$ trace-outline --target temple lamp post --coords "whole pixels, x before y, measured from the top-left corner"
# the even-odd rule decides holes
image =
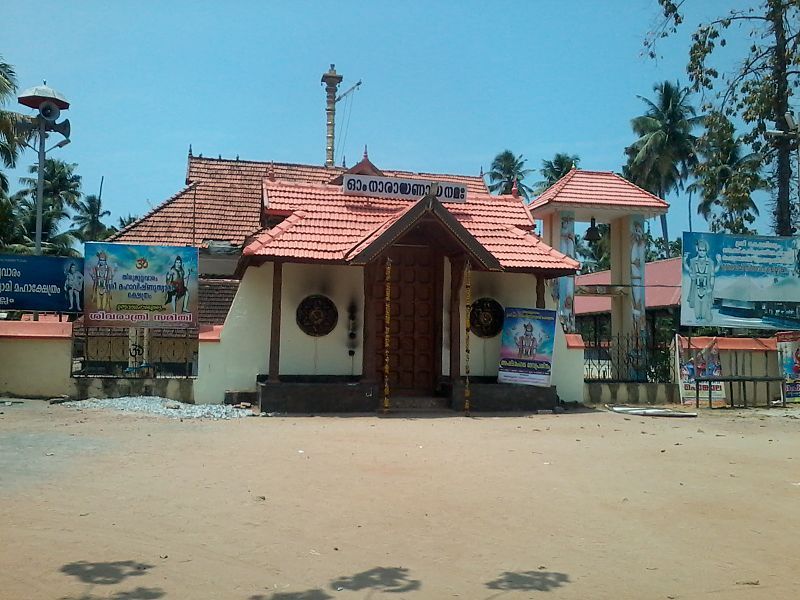
[[[18,98],[19,104],[38,110],[38,115],[29,122],[23,122],[18,125],[19,129],[23,131],[37,131],[38,139],[38,149],[25,142],[26,146],[38,152],[37,186],[35,254],[41,255],[44,171],[46,153],[55,148],[61,148],[70,143],[70,124],[68,119],[56,124],[62,110],[68,109],[70,105],[64,96],[55,90],[47,86],[45,81],[44,84],[25,90]],[[49,130],[62,134],[65,139],[48,149],[44,149]]]
[[[800,202],[800,125],[794,119],[792,112],[786,112],[784,117],[787,126],[787,130],[767,130],[765,133],[768,137],[790,139],[795,139],[797,154],[797,170],[798,199]],[[794,233],[794,227],[791,232]]]

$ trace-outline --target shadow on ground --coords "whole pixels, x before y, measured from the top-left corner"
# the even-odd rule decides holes
[[[400,567],[387,568],[383,567],[376,567],[353,575],[336,579],[331,582],[331,588],[335,590],[347,590],[358,591],[367,589],[393,593],[415,591],[421,589],[421,581],[409,578],[408,569]]]
[[[132,590],[115,592],[110,595],[95,596],[92,591],[95,586],[116,585],[131,577],[143,576],[154,566],[136,561],[95,562],[77,561],[62,566],[60,571],[66,575],[71,576],[88,585],[88,589],[80,596],[63,597],[59,600],[156,600],[165,596],[165,592],[159,588],[152,588],[139,586]]]
[[[493,590],[499,590],[499,592],[488,597],[489,598],[496,598],[509,591],[537,591],[546,592],[570,582],[568,575],[561,573],[538,570],[535,571],[504,572],[495,579],[486,583],[486,587]]]
[[[300,592],[278,593],[269,596],[263,595],[256,595],[252,596],[247,600],[330,600],[334,597],[329,595],[321,589],[314,589]]]

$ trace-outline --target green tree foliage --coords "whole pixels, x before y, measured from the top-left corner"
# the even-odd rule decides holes
[[[578,166],[580,159],[578,155],[572,155],[565,153],[556,153],[552,160],[543,160],[540,173],[544,179],[535,184],[534,190],[536,195],[543,193],[548,188],[554,184],[572,169]]]
[[[78,164],[69,163],[56,159],[45,159],[43,195],[52,205],[61,209],[68,208],[77,209],[81,193],[81,176],[75,173]],[[27,168],[32,177],[22,177],[19,182],[24,186],[23,191],[35,200],[37,191],[37,174],[38,168],[35,164]]]
[[[697,210],[709,223],[711,231],[738,234],[752,234],[757,232],[750,228],[759,212],[752,196],[753,191],[768,189],[768,183],[761,175],[762,156],[758,153],[746,153],[741,139],[736,138],[733,123],[724,115],[715,111],[706,118],[706,131],[697,144],[701,158],[694,170],[697,181],[692,185],[701,193]]]
[[[777,235],[792,235],[793,219],[797,217],[797,208],[790,203],[791,160],[792,140],[787,137],[767,138],[764,132],[775,127],[784,130],[789,129],[785,117],[793,91],[800,86],[800,0],[742,0],[731,10],[715,19],[699,24],[693,33],[688,55],[687,70],[693,90],[710,92],[710,97],[703,110],[715,109],[728,117],[738,117],[750,128],[743,134],[743,142],[762,155],[765,164],[770,164],[774,170],[777,190],[773,225]],[[650,57],[657,57],[657,41],[674,33],[683,22],[683,6],[687,0],[658,0],[664,18],[644,42]],[[748,36],[749,42],[744,53],[727,62],[728,53],[719,50],[727,45],[728,36]]]
[[[110,216],[110,211],[103,209],[101,197],[92,194],[86,196],[83,200],[79,200],[75,209],[75,213],[72,217],[72,221],[76,228],[74,232],[75,236],[83,242],[92,241],[99,241],[107,238],[111,232],[107,226],[102,222],[103,217]]]
[[[669,193],[682,190],[696,159],[695,151],[696,137],[692,131],[702,122],[690,100],[690,90],[667,81],[654,85],[655,101],[639,96],[647,106],[646,113],[631,120],[632,129],[639,138],[625,150],[627,162],[622,173],[632,182],[662,199]],[[661,222],[665,246],[668,238],[666,215],[662,215]]]
[[[501,194],[511,194],[514,182],[516,181],[518,190],[521,196],[527,201],[530,197],[533,191],[530,187],[524,184],[524,180],[533,170],[524,168],[526,160],[521,154],[518,158],[509,150],[505,150],[497,155],[492,162],[488,176],[490,182],[488,186],[489,190]]]
[[[17,88],[16,76],[13,67],[4,61],[0,55],[0,160],[5,167],[14,167],[18,151],[15,133],[15,114],[2,108],[13,98]],[[8,193],[9,189],[9,181],[4,172],[0,171],[0,192]]]
[[[589,273],[606,270],[610,269],[610,259],[611,255],[610,238],[610,224],[597,224],[600,235],[600,239],[595,242],[588,242],[581,237],[576,237],[576,242],[575,249],[577,256],[581,258],[582,263],[581,274]]]

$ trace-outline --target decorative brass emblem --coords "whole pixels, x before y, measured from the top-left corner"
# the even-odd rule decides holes
[[[334,303],[328,297],[321,295],[312,295],[303,299],[298,306],[296,314],[296,320],[298,325],[303,332],[310,336],[319,337],[327,335],[335,328],[338,320],[338,312]]]
[[[470,328],[478,337],[485,338],[490,338],[499,334],[502,329],[504,318],[504,309],[495,299],[483,297],[472,303],[470,311]]]

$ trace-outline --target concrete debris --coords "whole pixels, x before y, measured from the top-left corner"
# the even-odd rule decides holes
[[[213,419],[225,420],[246,417],[252,415],[252,411],[221,404],[186,404],[159,397],[147,396],[131,396],[111,399],[101,399],[93,398],[85,400],[64,402],[62,406],[81,409],[112,409],[121,411],[151,414],[170,417],[176,419]]]

